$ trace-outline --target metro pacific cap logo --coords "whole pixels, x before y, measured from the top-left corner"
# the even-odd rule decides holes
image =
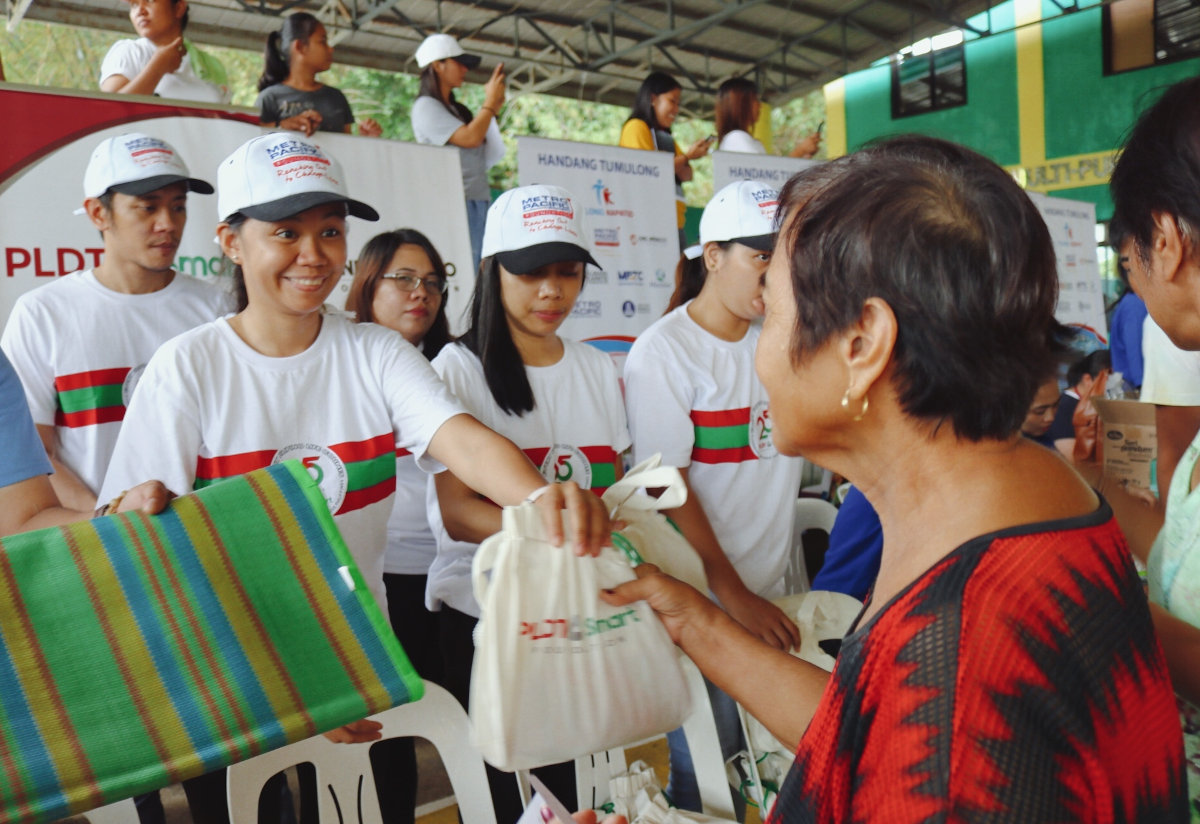
[[[521,206],[524,219],[548,215],[564,217],[572,220],[574,216],[573,208],[569,199],[551,195],[538,195],[521,199]]]
[[[143,167],[147,166],[172,163],[175,153],[169,145],[158,139],[146,136],[140,136],[123,142],[123,147],[136,164]]]

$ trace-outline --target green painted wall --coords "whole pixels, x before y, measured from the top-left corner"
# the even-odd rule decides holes
[[[1042,30],[1047,159],[1115,150],[1150,92],[1200,72],[1200,58],[1104,76],[1102,14],[1099,6],[1060,16],[1052,4],[1044,2]],[[969,145],[1005,166],[1020,163],[1017,107],[1016,38],[1012,31],[966,43],[967,105],[945,111],[897,119],[891,117],[890,66],[876,66],[845,78],[847,141],[850,151],[879,136],[912,131],[943,137]],[[1098,219],[1109,219],[1112,208],[1105,185],[1054,191],[1055,195],[1096,203]],[[990,20],[993,31],[1011,28],[1015,22],[1012,2],[993,9]]]

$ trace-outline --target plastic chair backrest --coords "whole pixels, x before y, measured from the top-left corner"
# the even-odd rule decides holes
[[[704,813],[711,817],[734,819],[734,811],[724,761],[707,689],[700,671],[689,658],[681,655],[681,661],[692,699],[693,710],[682,726],[691,752]],[[610,799],[609,780],[627,770],[627,762],[624,747],[576,758],[577,799],[581,808],[598,808]],[[625,747],[636,746],[646,742],[632,742]]]
[[[315,736],[229,767],[227,787],[231,824],[258,824],[258,797],[267,780],[284,769],[306,762],[314,765],[319,791],[319,821],[324,822],[359,822],[370,824],[382,822],[369,755],[370,744],[336,744],[321,736]],[[383,738],[418,737],[430,741],[438,751],[448,774],[463,821],[496,824],[482,758],[470,743],[469,721],[465,711],[453,696],[441,687],[426,680],[424,697],[418,701],[396,707],[371,717],[383,724]]]
[[[90,824],[130,824],[138,821],[137,807],[132,799],[125,799],[94,809],[82,814]]]
[[[803,535],[805,531],[815,529],[830,533],[837,514],[837,508],[826,500],[812,498],[798,498],[795,504],[792,543],[792,547],[785,576],[785,590],[787,594],[794,594],[808,591],[811,587],[808,575],[803,543]]]

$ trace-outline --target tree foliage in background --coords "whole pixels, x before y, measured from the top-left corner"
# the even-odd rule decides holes
[[[13,34],[0,30],[0,51],[9,82],[58,87],[96,90],[99,67],[111,44],[134,33],[124,34],[25,20]],[[508,150],[503,161],[488,173],[493,188],[503,190],[517,185],[516,138],[521,135],[615,145],[630,110],[626,107],[543,94],[512,95],[501,113],[500,125]],[[385,137],[409,142],[414,139],[409,114],[420,85],[417,76],[355,67],[335,66],[320,79],[346,93],[357,118],[372,117],[381,124]],[[820,90],[772,109],[771,117],[776,152],[793,145],[824,121],[824,101]],[[227,71],[235,105],[253,107],[263,63],[262,53],[203,45],[204,49],[221,60]],[[712,162],[706,157],[693,162],[694,180],[684,187],[689,205],[702,207],[712,195]],[[713,120],[683,116],[674,126],[673,136],[684,148],[715,131]],[[476,112],[483,101],[482,86],[472,82],[455,94],[470,109]],[[474,74],[483,80],[487,75],[481,71]]]

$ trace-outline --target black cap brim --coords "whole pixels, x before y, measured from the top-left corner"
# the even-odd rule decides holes
[[[365,203],[329,192],[310,192],[290,196],[271,202],[243,208],[237,211],[252,219],[264,221],[277,221],[292,217],[312,208],[328,203],[340,202],[346,204],[347,214],[369,221],[379,221],[379,215],[377,211]]]
[[[465,66],[469,70],[475,69],[480,65],[482,58],[480,55],[464,53],[451,58]]]
[[[214,187],[203,180],[175,175],[158,175],[134,181],[109,186],[109,190],[132,196],[140,196],[176,183],[186,182],[189,190],[201,194],[214,194]]]
[[[745,237],[734,238],[729,242],[734,242],[761,251],[768,252],[773,251],[777,236],[775,232],[761,235]]]
[[[495,257],[508,272],[515,274],[527,274],[545,265],[566,261],[579,261],[601,268],[587,249],[575,244],[561,241],[538,244],[521,249],[496,253]]]

